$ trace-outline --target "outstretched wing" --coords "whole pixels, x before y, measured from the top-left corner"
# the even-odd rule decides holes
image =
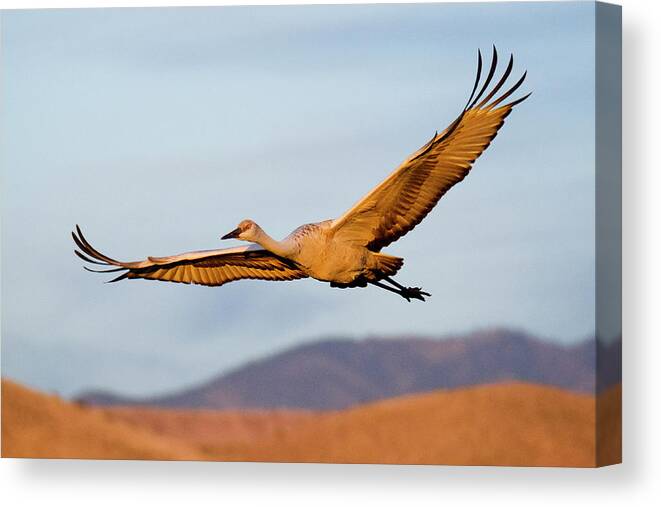
[[[124,279],[134,279],[139,278],[211,286],[219,286],[232,281],[243,279],[253,279],[282,281],[306,278],[306,274],[301,271],[289,260],[276,256],[270,252],[255,245],[245,247],[193,252],[167,257],[149,257],[145,260],[136,262],[121,262],[105,256],[92,247],[82,234],[80,228],[76,225],[76,232],[72,232],[73,239],[81,251],[75,250],[76,255],[87,262],[112,267],[106,270],[94,270],[84,267],[89,271],[105,273],[114,272],[121,272],[121,274],[109,282],[114,282]]]
[[[486,80],[476,95],[482,72],[482,57],[478,50],[478,71],[473,90],[466,106],[454,122],[439,135],[435,134],[433,138],[404,162],[387,178],[332,224],[336,237],[365,246],[374,251],[378,251],[407,233],[423,220],[444,194],[467,175],[476,159],[488,147],[514,106],[526,99],[530,94],[501,106],[502,102],[512,95],[523,83],[526,73],[506,92],[494,99],[509,77],[513,66],[513,55],[498,83],[485,95],[495,73],[497,64],[497,52],[494,46],[492,61]]]

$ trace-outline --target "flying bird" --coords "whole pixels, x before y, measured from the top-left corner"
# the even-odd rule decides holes
[[[418,287],[405,287],[392,278],[403,265],[403,258],[384,253],[383,249],[410,231],[423,220],[447,191],[466,177],[475,161],[489,145],[513,108],[527,98],[530,94],[503,104],[524,82],[526,73],[511,87],[498,96],[513,70],[513,54],[498,82],[490,88],[496,71],[498,56],[494,45],[490,67],[482,85],[482,56],[479,50],[476,77],[470,97],[457,118],[441,133],[434,136],[351,208],[338,218],[300,226],[281,241],[274,239],[252,220],[244,220],[220,239],[234,238],[251,243],[247,246],[192,252],[166,257],[148,257],[145,261],[121,262],[102,254],[89,244],[78,225],[72,235],[79,250],[75,250],[76,255],[87,262],[112,267],[104,270],[85,269],[96,272],[121,272],[112,282],[127,279],[145,279],[215,286],[242,279],[282,281],[311,277],[339,288],[365,287],[369,284],[398,294],[410,302],[413,298],[422,301],[431,294]]]

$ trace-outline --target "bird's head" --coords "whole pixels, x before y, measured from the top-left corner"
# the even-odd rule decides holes
[[[247,219],[240,222],[236,228],[227,234],[220,238],[224,240],[227,239],[231,239],[235,238],[241,240],[254,242],[258,238],[261,231],[260,227],[252,220]]]

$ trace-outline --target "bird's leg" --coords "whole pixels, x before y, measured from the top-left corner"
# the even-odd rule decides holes
[[[401,288],[394,288],[384,284],[377,281],[370,281],[369,283],[389,291],[397,294],[401,296],[410,302],[412,298],[420,300],[425,301],[423,295],[430,296],[430,294],[423,292],[418,288],[407,288],[402,286],[398,286]]]
[[[370,281],[369,283],[376,286],[395,293],[399,295],[402,295],[400,290],[391,287],[381,283],[377,281]]]
[[[400,284],[396,281],[390,277],[386,277],[383,279],[398,288],[400,292],[400,295],[410,301],[409,297],[410,298],[418,299],[422,301],[426,301],[423,296],[431,297],[431,294],[423,291],[421,287],[405,287]]]
[[[385,277],[384,280],[390,283],[396,287],[401,290],[405,290],[406,288],[390,277]]]

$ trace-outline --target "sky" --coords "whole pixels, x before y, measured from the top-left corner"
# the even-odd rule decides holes
[[[93,387],[135,395],[155,394],[193,384],[249,361],[301,343],[325,338],[416,335],[441,336],[495,326],[521,328],[556,343],[571,344],[595,334],[594,6],[591,2],[548,3],[369,5],[16,11],[2,13],[2,114],[0,118],[2,181],[2,374],[33,386],[68,396]],[[244,218],[252,218],[274,237],[283,237],[298,225],[339,216],[438,130],[445,128],[462,108],[473,85],[478,47],[488,55],[493,42],[500,50],[503,66],[510,51],[515,53],[514,77],[529,70],[523,90],[535,93],[517,108],[465,181],[450,191],[419,227],[385,250],[406,260],[396,279],[434,294],[426,303],[411,303],[380,289],[340,290],[310,279],[284,283],[241,281],[217,288],[139,281],[103,285],[104,277],[83,271],[69,233],[77,222],[93,245],[112,257],[128,260],[234,245],[218,239]]]

